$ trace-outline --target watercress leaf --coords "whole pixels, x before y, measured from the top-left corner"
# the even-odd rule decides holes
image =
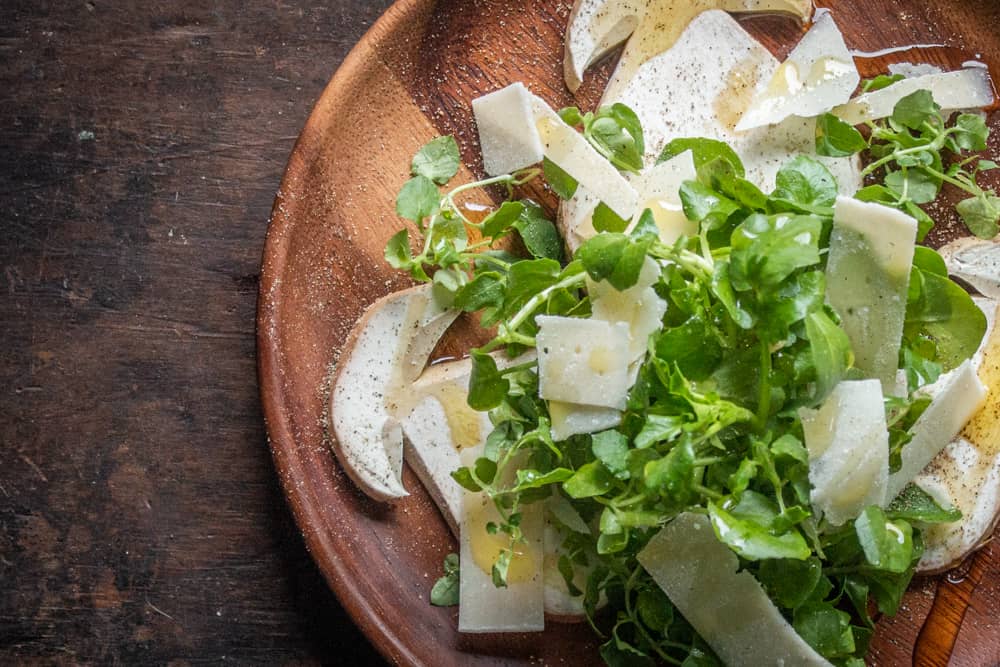
[[[467,281],[467,276],[463,271],[453,268],[442,268],[434,273],[432,280],[432,296],[435,302],[440,308],[445,309],[453,307],[456,294]]]
[[[657,633],[666,634],[674,618],[674,608],[667,595],[657,586],[651,586],[641,590],[636,601],[636,609],[639,619],[649,628]]]
[[[893,204],[897,202],[898,198],[895,193],[882,185],[874,184],[862,188],[855,193],[854,198],[860,201]]]
[[[730,317],[740,328],[748,330],[753,326],[755,319],[742,303],[741,298],[734,290],[730,278],[728,260],[716,262],[711,282],[711,288],[713,292],[725,308]]]
[[[937,251],[931,248],[924,246],[915,246],[912,264],[920,268],[925,274],[930,273],[947,278],[948,272],[945,261]]]
[[[831,157],[845,157],[853,155],[866,148],[867,143],[859,131],[853,126],[830,113],[825,113],[818,117],[816,123],[816,151],[819,155]]]
[[[780,535],[773,535],[767,527],[749,518],[739,518],[714,501],[708,501],[708,512],[717,538],[742,557],[751,560],[782,558],[801,560],[808,558],[812,552],[805,540],[796,529]]]
[[[931,496],[915,484],[909,484],[903,490],[892,502],[886,510],[886,516],[891,520],[901,519],[910,522],[933,523],[958,521],[962,516],[961,511],[953,507],[944,508]]]
[[[692,497],[691,485],[693,481],[694,461],[694,449],[689,439],[682,439],[670,449],[666,456],[646,464],[644,469],[645,485],[649,490],[658,492],[669,499],[682,505],[687,503]]]
[[[982,151],[986,149],[989,129],[983,116],[976,114],[963,114],[958,115],[954,126],[954,130],[950,137],[959,151]]]
[[[888,172],[884,180],[885,185],[902,200],[911,201],[917,204],[923,204],[931,202],[936,198],[941,186],[941,180],[918,167]]]
[[[413,261],[409,243],[409,234],[407,229],[403,228],[389,239],[385,247],[384,256],[386,260],[393,268],[400,269],[408,269],[411,265]]]
[[[584,123],[584,117],[578,107],[564,107],[557,112],[561,119],[568,125],[572,127],[576,127]]]
[[[482,234],[487,237],[496,238],[504,234],[510,228],[523,212],[525,208],[524,204],[519,201],[507,201],[502,203],[500,207],[488,215],[482,222]]]
[[[891,118],[893,122],[904,127],[915,130],[920,129],[923,124],[938,114],[940,108],[933,99],[932,93],[928,90],[919,90],[900,99],[895,105]]]
[[[837,609],[832,604],[824,602],[810,602],[796,609],[793,618],[793,626],[796,632],[811,646],[824,657],[833,658],[850,655],[856,650],[850,624],[850,614]]]
[[[518,492],[529,489],[541,488],[548,485],[564,482],[574,475],[574,471],[567,468],[555,468],[546,472],[537,471],[539,470],[519,468],[516,473],[516,480],[513,490]]]
[[[628,530],[623,532],[611,534],[607,533],[601,533],[597,542],[597,550],[598,554],[604,555],[613,553],[617,553],[624,550],[628,544],[629,534]]]
[[[657,160],[657,164],[664,162],[688,150],[692,152],[693,161],[696,169],[713,160],[720,158],[729,162],[732,166],[735,174],[740,177],[745,177],[745,169],[741,160],[734,150],[726,142],[704,138],[677,138],[667,143]]]
[[[541,207],[529,201],[524,207],[513,226],[519,233],[528,251],[536,258],[547,258],[562,262],[563,257],[563,246],[561,238],[553,222],[546,217]]]
[[[656,336],[654,344],[655,353],[660,360],[676,364],[684,376],[696,381],[707,378],[715,369],[722,358],[723,353],[721,344],[712,327],[706,323],[701,315],[695,314],[679,326],[665,328]]]
[[[888,75],[883,74],[870,79],[862,80],[862,92],[870,92],[882,89],[904,79],[904,76],[900,74]]]
[[[870,506],[863,511],[854,522],[855,530],[867,561],[872,567],[894,573],[902,573],[908,570],[913,554],[912,530],[909,523],[902,520],[890,521],[880,507]]]
[[[424,219],[439,211],[440,195],[433,181],[422,175],[418,175],[405,182],[398,195],[396,202],[396,213],[404,218],[420,224]]]
[[[598,151],[604,155],[618,168],[637,173],[643,168],[642,154],[639,149],[635,138],[622,123],[612,107],[602,107],[591,123],[585,126],[584,135],[594,146]]]
[[[917,236],[916,237],[917,242],[922,242],[930,230],[935,225],[934,221],[922,208],[912,201],[908,200],[902,203],[902,210],[916,220],[918,224]]]
[[[507,284],[503,304],[504,316],[510,316],[517,312],[524,304],[536,294],[558,281],[561,268],[559,262],[546,258],[519,261],[510,266],[507,277]]]
[[[457,554],[451,553],[444,559],[444,575],[435,582],[430,593],[430,601],[433,606],[453,606],[459,604],[459,584],[460,578],[459,563]]]
[[[972,356],[978,348],[986,329],[986,318],[967,292],[946,277],[924,271],[915,265],[911,271],[911,284],[915,279],[922,287],[919,297],[907,304],[904,335],[907,340],[915,340],[923,336],[933,340],[936,345],[936,362],[940,363],[945,371],[950,370]]]
[[[776,187],[772,195],[772,203],[780,204],[779,209],[788,207],[806,212],[828,213],[830,208],[834,205],[838,192],[835,178],[825,166],[811,157],[800,155],[783,165],[776,174]]]
[[[635,447],[641,450],[660,442],[670,442],[682,433],[685,418],[680,415],[665,415],[649,414],[639,433],[634,440]]]
[[[629,475],[627,460],[629,448],[626,436],[615,430],[608,430],[592,435],[592,450],[595,457],[604,464],[611,473],[616,477],[623,480],[628,479]]]
[[[853,353],[849,339],[843,329],[832,321],[823,309],[817,309],[806,316],[805,321],[806,331],[816,375],[816,387],[815,400],[823,400],[845,375],[848,369],[853,363]]]
[[[426,144],[414,155],[411,165],[411,172],[413,176],[423,176],[442,186],[456,174],[460,165],[460,158],[458,146],[454,138],[450,135],[435,138]]]
[[[808,451],[800,440],[790,433],[786,433],[774,441],[769,448],[772,454],[776,457],[784,457],[804,464],[808,464]]]
[[[571,597],[578,597],[584,593],[575,584],[575,574],[572,561],[566,554],[561,554],[557,563],[557,567],[564,581],[568,592]]]
[[[956,205],[956,209],[970,231],[979,238],[988,239],[995,237],[1000,229],[1000,197],[988,193],[984,193],[962,200]]]
[[[811,557],[804,560],[784,559],[767,559],[762,561],[756,577],[767,591],[769,595],[779,606],[789,609],[795,609],[807,601],[819,582],[822,572],[822,565],[818,558]]]
[[[503,276],[499,273],[494,271],[486,271],[477,274],[472,280],[464,285],[456,292],[453,307],[468,312],[478,311],[488,306],[496,306],[500,304],[503,298],[504,290]]]
[[[461,467],[453,471],[449,474],[454,480],[464,488],[473,492],[478,492],[482,490],[478,483],[474,479],[469,468],[467,467]]]
[[[660,234],[659,228],[656,224],[655,219],[651,210],[646,208],[641,213],[635,225],[629,232],[629,236],[633,238],[640,238],[646,236],[651,236],[654,240],[659,238]]]
[[[483,411],[490,410],[500,405],[506,397],[510,388],[510,382],[500,374],[495,361],[489,354],[473,351],[471,355],[472,363],[467,401],[470,407],[476,410]]]
[[[595,209],[592,216],[592,220],[594,228],[597,232],[624,232],[628,225],[628,221],[618,216],[612,209],[602,202],[600,202]]]
[[[579,185],[577,181],[565,171],[547,157],[544,157],[542,163],[543,175],[550,186],[561,199],[567,200],[572,198],[575,194]]]
[[[586,498],[603,495],[611,489],[614,483],[614,476],[601,461],[591,461],[578,468],[573,475],[563,483],[563,490],[573,499]]]
[[[645,152],[645,146],[643,132],[640,120],[636,113],[632,109],[626,105],[621,103],[615,103],[611,105],[610,112],[621,128],[627,132],[632,137],[636,150],[640,156]]]
[[[777,286],[797,269],[814,265],[819,262],[819,243],[823,227],[821,218],[811,215],[795,215],[781,214],[770,216],[754,214],[747,217],[733,232],[729,272],[733,287],[739,291]]]
[[[507,588],[507,576],[512,556],[512,552],[508,549],[503,549],[498,555],[492,566],[491,574],[493,583],[496,588]]]
[[[576,258],[594,281],[607,280],[612,286],[621,291],[635,285],[646,258],[646,252],[652,240],[649,236],[634,239],[619,233],[601,233],[587,240],[577,251]]]
[[[706,228],[711,229],[721,227],[731,215],[740,209],[737,203],[718,193],[708,186],[696,181],[685,181],[681,186],[679,194],[685,215],[688,219],[698,222],[702,222]]]
[[[611,639],[600,646],[599,652],[607,667],[654,667],[654,660],[617,636],[617,625]]]

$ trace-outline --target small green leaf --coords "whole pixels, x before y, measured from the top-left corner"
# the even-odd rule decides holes
[[[863,550],[867,563],[878,569],[896,573],[903,573],[909,568],[913,553],[912,530],[909,523],[901,520],[893,521],[888,520],[884,512],[877,506],[870,506],[864,510],[854,523],[857,536]]]
[[[595,209],[592,216],[594,229],[598,232],[624,232],[628,225],[628,221],[618,216],[612,209],[602,202],[600,202]]]
[[[507,201],[502,203],[500,207],[488,215],[482,222],[482,231],[484,236],[494,238],[501,236],[510,228],[523,212],[525,207],[523,203],[518,201]]]
[[[614,477],[604,464],[598,461],[593,461],[580,467],[573,476],[563,483],[563,490],[572,498],[578,499],[602,495],[606,493],[611,489],[614,482]]]
[[[823,212],[822,209],[828,209],[834,205],[838,193],[836,180],[828,169],[818,161],[808,156],[801,155],[782,165],[776,176],[776,187],[772,195],[772,199],[806,212]]]
[[[892,520],[900,519],[910,522],[935,523],[958,521],[962,516],[961,511],[954,507],[944,508],[922,489],[915,484],[909,484],[903,490],[892,502],[886,510],[886,516]]]
[[[460,165],[459,149],[455,140],[452,136],[442,136],[434,139],[423,146],[414,156],[411,165],[411,171],[414,176],[423,176],[442,186],[456,174]]]
[[[895,83],[904,79],[904,75],[899,74],[893,75],[879,75],[873,78],[862,81],[862,92],[871,92],[885,88]]]
[[[577,181],[565,171],[547,157],[544,157],[542,163],[543,173],[546,180],[555,193],[562,199],[567,200],[572,198],[575,194],[579,185]]]
[[[819,155],[831,157],[845,157],[853,155],[865,149],[868,144],[859,131],[853,126],[830,113],[826,113],[817,118],[816,125],[816,151]]]
[[[734,150],[726,142],[704,138],[676,138],[667,143],[657,160],[657,164],[664,162],[688,150],[692,152],[695,168],[699,169],[704,165],[716,159],[723,159],[731,164],[736,175],[740,177],[745,177],[745,170],[741,160]]]
[[[708,510],[716,536],[741,556],[749,560],[758,560],[776,558],[787,558],[801,560],[808,558],[812,552],[800,533],[794,529],[781,535],[773,535],[766,526],[750,518],[739,518],[714,501],[709,501]]]
[[[437,606],[453,606],[459,604],[459,587],[460,575],[458,554],[449,553],[444,560],[444,575],[436,581],[431,590],[430,599],[431,604]]]
[[[471,355],[472,363],[467,401],[471,408],[481,411],[487,411],[499,406],[506,397],[510,387],[510,382],[499,373],[495,360],[488,354],[473,351]]]
[[[845,375],[848,369],[853,363],[853,354],[849,338],[842,328],[833,322],[823,309],[808,314],[805,319],[806,331],[817,377],[816,400],[823,400]]]
[[[400,190],[396,203],[396,213],[404,218],[420,224],[425,219],[438,211],[440,204],[440,195],[437,188],[431,180],[425,176],[419,175],[407,181]]]
[[[850,655],[856,650],[850,624],[850,615],[833,607],[829,602],[811,602],[796,609],[793,621],[793,628],[805,641],[824,657],[833,658]]]
[[[956,209],[970,231],[979,238],[988,239],[995,237],[1000,229],[1000,197],[987,193],[971,197],[961,201],[956,205]]]
[[[609,430],[592,435],[592,451],[596,458],[603,463],[612,474],[620,479],[628,479],[629,475],[627,464],[627,458],[629,449],[627,438],[621,433],[615,430]]]
[[[408,269],[413,261],[409,244],[409,234],[407,229],[403,228],[391,237],[385,246],[384,256],[386,260],[393,268],[400,269]]]
[[[933,99],[932,93],[928,90],[918,90],[898,100],[894,108],[891,118],[894,122],[907,128],[917,130],[939,112],[940,108]]]
[[[475,278],[460,288],[455,295],[453,307],[466,312],[474,312],[490,306],[498,306],[502,301],[504,293],[504,282],[501,274],[493,271],[486,271],[477,274]]]
[[[772,599],[780,606],[793,610],[807,601],[819,582],[822,572],[822,565],[818,558],[811,557],[805,560],[783,559],[768,559],[761,562],[757,577]]]

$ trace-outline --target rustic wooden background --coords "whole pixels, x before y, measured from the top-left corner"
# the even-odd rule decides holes
[[[289,153],[310,109],[336,67],[390,0],[183,0],[148,2],[129,0],[1,0],[0,5],[0,567],[0,663],[154,663],[383,664],[343,612],[308,556],[279,489],[263,430],[255,373],[254,317],[260,257],[269,210]]]

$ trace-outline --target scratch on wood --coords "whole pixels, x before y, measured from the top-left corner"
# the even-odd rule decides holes
[[[19,456],[23,462],[24,462],[36,472],[43,482],[48,483],[48,479],[37,464],[30,458],[22,452]]]

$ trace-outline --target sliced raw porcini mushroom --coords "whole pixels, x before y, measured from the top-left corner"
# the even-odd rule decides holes
[[[964,237],[947,244],[938,251],[945,261],[950,275],[960,278],[985,296],[994,299],[1000,299],[1000,239],[996,238],[988,240],[978,239],[971,237]]]
[[[370,305],[356,324],[347,339],[333,379],[329,410],[333,449],[344,470],[366,494],[377,500],[392,500],[408,495],[402,484],[402,437],[395,402],[400,390],[412,384],[423,370],[429,356],[438,340],[458,314],[438,308],[432,298],[429,286],[419,286],[388,295]]]
[[[717,539],[708,516],[684,512],[658,532],[638,555],[639,562],[682,614],[726,665],[792,665],[806,667],[829,667],[829,663],[801,638],[770,599],[758,581],[747,571],[739,571],[739,562],[735,553]]]
[[[844,104],[833,109],[833,113],[850,124],[858,124],[891,116],[896,103],[905,97],[919,90],[929,90],[943,113],[966,109],[980,109],[991,105],[994,100],[994,88],[987,68],[976,66],[950,72],[929,74],[902,79],[880,90],[864,93]]]
[[[962,511],[962,518],[955,522],[928,526],[923,532],[925,549],[917,570],[934,572],[945,570],[958,564],[971,552],[988,540],[1000,516],[1000,331],[997,327],[1000,305],[994,300],[978,300],[988,317],[989,326],[984,342],[973,361],[980,380],[989,389],[983,405],[965,426],[960,435],[941,452],[914,481],[919,486],[944,506],[952,506]]]

